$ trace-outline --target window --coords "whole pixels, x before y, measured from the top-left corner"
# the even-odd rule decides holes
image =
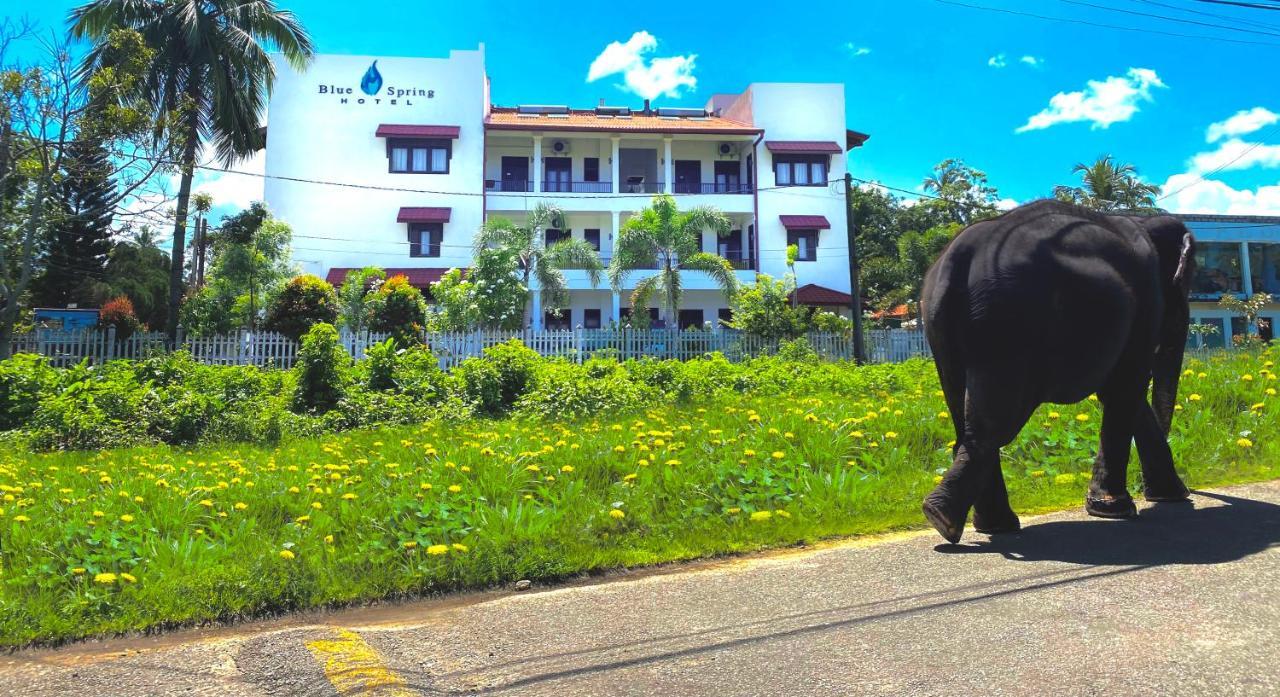
[[[568,309],[560,310],[549,310],[544,313],[544,328],[548,330],[566,330],[571,329],[572,323],[572,310]]]
[[[731,308],[719,308],[717,313],[719,324],[723,326],[727,323],[732,321],[733,312]]]
[[[567,157],[550,157],[544,159],[544,184],[543,191],[548,192],[571,192],[571,159]]]
[[[777,186],[825,186],[827,182],[828,155],[777,155],[773,159]]]
[[[584,229],[584,240],[593,247],[596,252],[601,252],[601,231],[598,229]]]
[[[798,247],[797,261],[816,261],[816,249],[818,244],[819,234],[819,230],[788,230],[787,235],[787,242],[788,246],[795,245]]]
[[[1243,286],[1240,243],[1205,242],[1197,244],[1195,256],[1197,267],[1191,290],[1191,297],[1216,300],[1224,293],[1243,293]]]
[[[718,255],[732,262],[740,262],[743,260],[742,249],[742,230],[732,230],[727,236],[718,238]]]
[[[714,165],[715,193],[743,193],[740,183],[739,163],[732,161],[716,161]]]
[[[554,244],[559,241],[571,238],[571,230],[546,229],[544,234],[545,236],[545,246],[549,248]]]
[[[600,173],[599,168],[599,158],[584,158],[584,170],[583,177],[585,182],[598,182]]]
[[[597,329],[601,328],[601,309],[585,309],[583,312],[583,327],[587,329]]]
[[[443,235],[443,223],[438,223],[409,224],[408,237],[411,257],[439,257],[441,253],[441,247]]]
[[[1252,285],[1253,293],[1267,293],[1273,295],[1280,295],[1280,243],[1249,243],[1248,247]]]
[[[393,173],[421,173],[444,174],[448,173],[451,154],[451,142],[444,140],[389,139],[387,144],[389,157],[389,171]]]
[[[703,310],[699,309],[683,309],[679,311],[679,329],[701,329],[703,326]]]

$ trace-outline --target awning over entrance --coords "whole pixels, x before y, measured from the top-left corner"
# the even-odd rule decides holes
[[[806,305],[829,305],[848,306],[853,302],[850,294],[839,291],[815,284],[806,284],[795,291],[797,302]]]
[[[429,268],[422,267],[418,268],[383,268],[388,278],[399,275],[405,276],[410,284],[420,289],[425,290],[432,284],[439,281],[450,269],[446,268]],[[326,281],[336,287],[341,285],[350,271],[358,270],[354,267],[338,267],[330,269],[326,275]]]
[[[448,223],[451,216],[451,208],[445,207],[400,207],[397,218],[397,223]]]
[[[820,229],[830,229],[831,226],[828,220],[823,215],[780,215],[780,219],[784,227],[789,230]]]
[[[460,126],[440,125],[394,124],[382,124],[377,127],[376,137],[439,138],[455,139],[459,137]]]
[[[833,141],[766,141],[765,146],[771,153],[778,154],[837,154],[843,152],[843,148],[837,143]]]

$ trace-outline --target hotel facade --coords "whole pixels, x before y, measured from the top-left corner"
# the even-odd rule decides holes
[[[308,271],[339,285],[350,269],[375,265],[405,277],[425,291],[449,269],[471,264],[474,235],[486,219],[501,215],[519,223],[542,201],[565,212],[563,228],[545,231],[547,244],[566,237],[589,241],[607,265],[619,228],[659,193],[672,193],[680,207],[715,206],[734,222],[728,238],[705,232],[701,249],[727,258],[741,282],[751,284],[758,272],[780,277],[786,273],[786,247],[793,243],[800,249],[796,268],[799,302],[849,315],[851,302],[844,183],[847,153],[868,137],[846,128],[843,84],[755,83],[738,94],[716,94],[700,109],[600,105],[584,109],[545,105],[493,106],[482,47],[435,58],[319,55],[303,73],[281,62],[269,106],[265,198],[274,215],[293,227],[295,258]],[[630,290],[648,274],[635,270],[621,292],[591,285],[584,270],[567,270],[571,303],[558,314],[539,306],[535,287],[527,323],[534,328],[602,327],[631,315]],[[684,272],[681,316],[666,318],[655,308],[643,308],[659,326],[704,326],[728,317],[728,302],[716,284],[702,272]]]

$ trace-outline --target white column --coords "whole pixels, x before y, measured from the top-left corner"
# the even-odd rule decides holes
[[[543,137],[540,134],[533,136],[533,190],[536,194],[542,191],[543,170],[542,147],[542,141]],[[537,324],[535,327],[541,328]],[[540,322],[541,320],[535,320]]]
[[[613,322],[620,324],[620,294],[617,292],[612,292],[611,295],[612,306],[611,311],[611,318]]]
[[[543,314],[541,306],[541,298],[540,289],[531,287],[529,292],[531,293],[531,321],[533,330],[543,330]]]
[[[602,253],[607,252],[608,256],[612,257],[617,247],[620,225],[620,212],[615,210],[610,212],[611,226],[609,244],[606,250],[602,244]]]
[[[611,137],[612,145],[611,170],[612,193],[621,193],[620,168],[620,137]]]
[[[1253,294],[1251,264],[1248,252],[1248,242],[1240,242],[1242,281],[1242,289],[1246,298],[1250,298]],[[1251,325],[1246,328],[1246,332],[1256,332],[1256,325]]]
[[[673,193],[674,189],[674,164],[672,158],[672,140],[669,136],[664,139],[664,169],[663,167],[666,191],[668,193]]]

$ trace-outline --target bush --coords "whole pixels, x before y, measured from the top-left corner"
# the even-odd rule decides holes
[[[636,409],[657,400],[656,391],[632,380],[626,371],[611,361],[601,361],[592,365],[579,365],[562,362],[547,362],[540,367],[534,387],[518,400],[516,407],[519,413],[546,419],[579,419],[616,411]],[[605,370],[606,363],[613,363],[614,369]]]
[[[346,369],[350,359],[347,353],[339,344],[337,331],[331,324],[319,322],[303,338],[296,369],[297,379],[293,402],[294,410],[322,414],[333,408],[343,396]]]
[[[419,337],[425,324],[427,311],[425,302],[420,291],[409,283],[405,276],[398,275],[392,277],[382,284],[367,302],[369,310],[368,326],[374,332],[390,332],[401,347],[420,342]]]
[[[0,431],[19,428],[28,422],[36,409],[41,395],[50,391],[59,378],[57,370],[49,365],[48,360],[42,356],[34,354],[16,354],[10,358],[0,362]]]
[[[507,406],[502,401],[502,375],[495,364],[482,358],[468,358],[460,363],[454,371],[460,383],[463,396],[470,403],[482,414],[493,416],[502,413]]]
[[[493,364],[498,371],[499,377],[499,398],[502,407],[510,407],[527,391],[533,382],[535,373],[542,360],[538,353],[527,347],[516,338],[507,342],[483,349],[484,359]]]
[[[387,391],[393,389],[396,385],[395,375],[399,356],[394,340],[389,339],[365,349],[365,358],[366,385],[368,389],[376,391]]]
[[[99,311],[99,326],[103,328],[114,328],[116,340],[122,340],[127,339],[135,332],[141,328],[142,324],[136,315],[132,301],[126,296],[122,295],[105,302]]]
[[[316,323],[335,323],[338,313],[337,297],[332,286],[314,275],[300,275],[290,280],[273,299],[267,310],[264,327],[271,331],[275,331],[296,341]]]

